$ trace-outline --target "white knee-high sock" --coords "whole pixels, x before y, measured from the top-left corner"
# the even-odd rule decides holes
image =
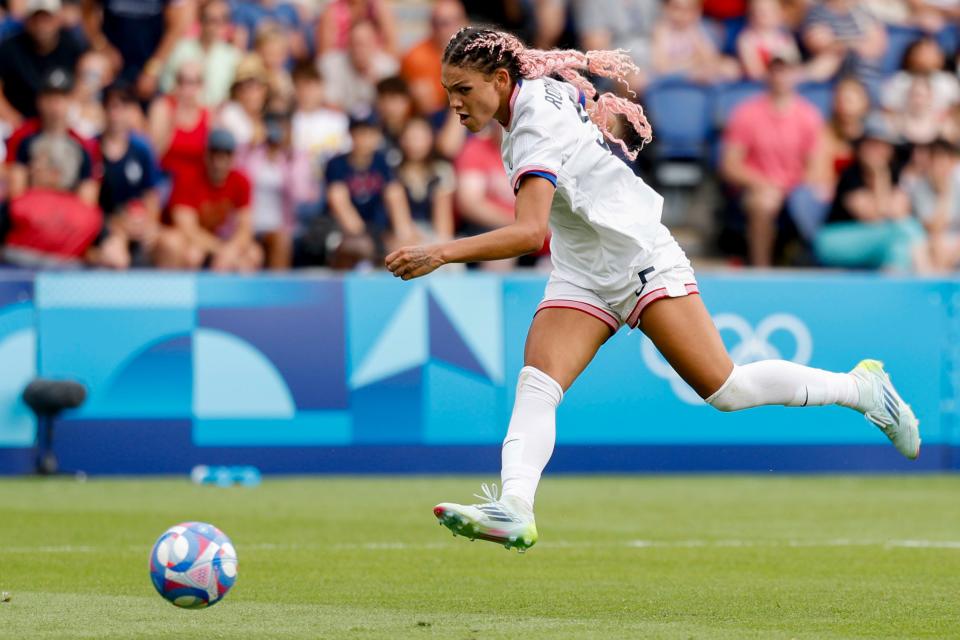
[[[735,367],[721,388],[705,400],[720,411],[734,411],[764,405],[806,406],[839,405],[860,410],[860,393],[856,380],[851,374],[830,372],[782,360],[765,360]]]
[[[563,390],[560,384],[545,373],[533,367],[525,366],[519,374],[515,402],[508,430],[502,446],[502,495],[522,500],[525,505],[532,509],[536,490],[542,473],[553,452],[555,440],[556,409],[563,397]]]

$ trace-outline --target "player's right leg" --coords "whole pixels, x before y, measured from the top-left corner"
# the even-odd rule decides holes
[[[519,376],[513,413],[502,450],[502,495],[484,485],[483,503],[475,504],[440,503],[433,510],[440,523],[458,535],[492,541],[522,551],[534,544],[538,536],[533,513],[534,498],[541,474],[552,454],[555,440],[555,414],[564,392],[589,363],[603,343],[609,338],[618,323],[601,319],[603,311],[597,308],[585,309],[584,303],[572,302],[568,308],[542,308],[535,317],[528,335],[525,351],[525,365]]]

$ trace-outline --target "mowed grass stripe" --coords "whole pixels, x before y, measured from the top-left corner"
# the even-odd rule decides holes
[[[522,557],[486,543],[455,540],[435,524],[429,507],[438,500],[469,499],[475,478],[330,478],[270,480],[255,490],[194,487],[184,480],[0,481],[0,543],[9,550],[36,549],[36,553],[0,553],[0,590],[13,592],[13,602],[0,605],[0,638],[518,638],[960,638],[960,550],[944,544],[960,540],[960,478],[949,476],[894,477],[633,477],[548,478],[538,499],[538,520],[544,543]],[[156,536],[174,522],[196,519],[212,521],[232,536],[240,554],[240,579],[226,601],[207,611],[179,611],[153,593],[146,571],[147,553]]]

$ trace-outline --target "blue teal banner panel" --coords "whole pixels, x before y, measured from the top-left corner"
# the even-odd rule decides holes
[[[408,283],[386,276],[265,275],[249,277],[162,273],[49,273],[0,281],[0,473],[18,473],[35,437],[35,425],[18,396],[33,375],[77,379],[89,388],[87,404],[59,420],[57,449],[65,468],[98,473],[181,472],[198,463],[256,464],[271,472],[493,471],[509,417],[527,331],[545,286],[542,275],[441,274]],[[829,470],[947,469],[960,467],[957,399],[960,382],[960,284],[951,281],[812,273],[705,275],[700,278],[701,295],[737,364],[774,357],[835,371],[847,371],[864,357],[882,359],[921,420],[925,449],[921,463],[903,466],[875,428],[851,411],[838,408],[765,408],[723,415],[706,405],[672,370],[641,331],[622,329],[602,348],[595,361],[568,392],[558,414],[558,450],[551,468],[564,471]]]

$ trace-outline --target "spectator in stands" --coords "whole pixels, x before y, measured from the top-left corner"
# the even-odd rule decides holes
[[[795,92],[794,87],[800,68],[782,59],[773,59],[769,69],[768,88],[766,92],[741,104],[733,113],[724,135],[721,171],[726,181],[738,191],[739,201],[747,220],[747,244],[750,263],[756,266],[770,266],[773,261],[779,221],[786,210],[785,205],[793,192],[804,185],[814,186],[817,191],[823,191],[824,171],[818,162],[823,156],[819,148],[823,143],[825,126],[817,108]]]
[[[916,76],[911,82],[906,98],[906,102],[902,109],[889,115],[889,121],[894,131],[903,142],[912,145],[923,145],[931,143],[937,138],[949,135],[952,123],[949,109],[938,108],[934,95],[932,78],[924,76]]]
[[[193,18],[195,11],[195,0],[84,0],[84,30],[93,49],[107,53],[120,73],[119,78],[126,82],[135,83],[141,100],[151,99],[157,91],[159,78],[168,58],[178,41],[183,37]]]
[[[103,239],[100,244],[97,261],[101,266],[117,269],[149,266],[159,233],[160,213],[160,169],[148,140],[134,133],[134,127],[140,111],[138,101],[130,87],[115,84],[104,91],[103,99],[106,115],[106,128],[98,142],[103,164],[103,177],[99,203],[106,219]]]
[[[204,167],[204,149],[210,126],[211,114],[202,102],[203,68],[199,61],[189,60],[181,64],[177,71],[175,87],[170,94],[156,98],[150,108],[148,116],[148,132],[154,150],[161,159],[161,167],[173,183],[182,175],[200,174]]]
[[[911,181],[907,187],[913,213],[923,224],[928,235],[933,266],[937,271],[952,271],[960,267],[960,149],[954,144],[940,138],[930,146],[930,168],[927,174]]]
[[[346,50],[332,50],[320,57],[320,70],[326,81],[328,102],[333,106],[350,113],[364,115],[372,110],[376,92],[375,87],[377,82],[398,72],[398,65],[395,59],[377,45],[377,35],[372,22],[363,20],[354,24],[350,30],[349,45]]]
[[[383,148],[388,163],[393,169],[400,165],[403,155],[400,146],[400,137],[406,125],[413,114],[413,99],[404,80],[398,76],[393,76],[384,79],[377,83],[376,88],[377,95],[375,106],[375,112],[380,123],[383,136]]]
[[[455,186],[455,177],[450,163],[437,157],[434,151],[434,135],[430,122],[422,117],[414,117],[407,122],[400,138],[400,145],[404,158],[397,172],[398,179],[403,186],[409,203],[411,216],[422,237],[437,240],[449,240],[453,238],[454,225],[453,210],[453,197]]]
[[[816,237],[815,250],[820,262],[826,266],[849,268],[867,268],[903,271],[929,269],[923,229],[919,222],[910,216],[910,201],[900,183],[900,167],[894,161],[896,137],[883,118],[878,114],[868,119],[864,136],[857,146],[855,162],[842,174],[827,222]]]
[[[838,81],[834,91],[831,120],[827,128],[825,142],[823,148],[824,158],[823,163],[829,170],[827,174],[830,178],[830,192],[834,190],[842,172],[853,163],[855,143],[862,137],[866,119],[870,111],[870,97],[865,86],[854,77],[848,76]]]
[[[2,92],[0,99],[0,118],[15,127],[19,126],[25,118],[31,118],[37,115],[37,97],[43,80],[55,69],[73,70],[78,59],[85,49],[75,36],[62,28],[60,13],[61,9],[61,0],[27,0],[23,30],[0,43],[0,85]]]
[[[106,56],[99,52],[89,51],[82,55],[77,64],[77,80],[74,87],[68,119],[70,127],[82,137],[91,139],[97,136],[103,131],[105,124],[105,115],[101,97],[103,89],[112,81],[113,73]]]
[[[255,50],[264,64],[268,93],[269,110],[274,111],[290,111],[293,106],[293,85],[288,66],[291,59],[290,43],[288,34],[280,27],[274,23],[265,23],[256,31]]]
[[[945,56],[936,39],[929,37],[923,37],[909,46],[904,55],[902,69],[883,84],[881,99],[882,107],[889,112],[896,113],[906,110],[908,102],[908,95],[915,80],[919,78],[928,79],[932,93],[930,97],[933,109],[939,113],[944,113],[960,103],[960,82],[955,75],[945,70]]]
[[[929,33],[936,33],[960,19],[960,4],[954,0],[906,0],[913,23],[922,28]]]
[[[736,61],[721,56],[703,23],[702,17],[701,0],[666,0],[662,16],[654,28],[652,42],[652,67],[656,76],[683,76],[692,81],[707,83],[729,81],[737,78],[740,74]]]
[[[234,40],[238,47],[245,50],[255,41],[258,30],[263,24],[272,24],[281,30],[292,54],[297,58],[305,58],[309,52],[304,35],[300,12],[293,3],[275,0],[235,0],[235,12],[233,20],[236,26]]]
[[[28,187],[10,200],[8,212],[9,229],[4,239],[2,260],[7,263],[28,268],[80,268],[86,254],[102,227],[102,217],[99,209],[79,197],[70,188],[77,179],[78,156],[83,152],[76,143],[65,135],[40,135],[30,146]]]
[[[297,206],[307,198],[311,179],[309,160],[306,154],[293,148],[290,139],[289,119],[281,114],[268,114],[265,120],[265,139],[263,143],[253,148],[240,159],[239,166],[243,173],[248,176],[252,185],[252,197],[251,206],[253,231],[266,252],[265,264],[267,268],[276,270],[289,269],[292,261],[292,236]]]
[[[410,218],[410,211],[402,187],[397,181],[380,148],[381,133],[374,117],[351,119],[350,128],[352,147],[349,153],[335,157],[328,164],[326,174],[328,210],[344,237],[331,266],[338,268],[351,268],[361,262],[378,259],[397,246],[414,242],[418,236]]]
[[[841,72],[854,74],[868,87],[872,96],[876,94],[880,80],[879,63],[887,45],[886,32],[882,24],[865,8],[860,0],[825,0],[811,7],[803,26],[803,42],[812,59],[808,68],[812,78],[825,81]]]
[[[308,203],[319,205],[322,197],[321,188],[327,162],[334,156],[348,151],[350,143],[348,127],[348,119],[342,112],[325,107],[323,80],[313,63],[305,62],[297,65],[293,73],[293,80],[295,89],[296,107],[292,120],[292,136],[294,148],[307,155],[312,170],[311,191],[304,199]]]
[[[456,176],[455,206],[459,221],[458,235],[471,236],[510,224],[514,219],[515,196],[503,166],[500,150],[501,127],[493,125],[468,138],[454,164]],[[480,263],[483,270],[499,271],[511,270],[516,263],[516,259]]]
[[[448,41],[459,29],[466,25],[466,15],[460,0],[438,0],[432,7],[430,19],[430,36],[413,47],[405,54],[401,61],[400,74],[407,83],[418,112],[424,116],[447,110],[448,104],[446,93],[440,82],[441,66],[441,56]]]
[[[263,142],[265,134],[263,118],[269,96],[266,69],[258,54],[250,53],[242,59],[236,70],[234,82],[231,92],[231,100],[220,108],[217,120],[218,124],[232,133],[241,152]]]
[[[156,254],[157,267],[175,269],[191,269],[208,268],[223,272],[251,272],[259,269],[263,261],[263,252],[254,238],[251,208],[251,184],[246,176],[233,168],[236,143],[231,133],[223,129],[213,129],[208,137],[204,169],[199,172],[178,176],[174,183],[169,205],[171,226],[161,231]]]
[[[30,186],[31,169],[34,165],[33,160],[38,153],[34,147],[49,139],[57,143],[42,147],[47,150],[56,149],[63,155],[54,159],[60,190],[74,192],[86,205],[95,206],[98,200],[99,187],[95,173],[94,158],[81,140],[68,127],[68,117],[73,80],[67,71],[55,69],[47,75],[38,98],[39,126],[31,128],[27,134],[19,140],[12,155],[13,162],[9,177],[9,196],[15,198],[24,194]],[[43,176],[48,176],[49,161],[44,161]]]
[[[398,51],[397,30],[394,18],[387,0],[333,0],[326,5],[319,22],[316,37],[320,54],[326,54],[336,50],[344,51],[350,48],[351,31],[359,23],[368,23],[372,29],[374,40],[385,53],[395,55]]]
[[[241,56],[240,51],[230,43],[228,38],[231,16],[230,5],[227,0],[202,0],[199,7],[200,30],[197,37],[185,38],[178,42],[165,65],[160,81],[160,90],[166,94],[173,89],[177,69],[188,60],[197,60],[202,61],[204,72],[203,103],[209,107],[217,106],[228,98],[230,88],[234,80],[234,73]]]
[[[628,51],[639,68],[643,70],[649,69],[651,64],[651,44],[653,29],[660,15],[662,3],[645,0],[573,0],[572,6],[574,22],[577,28],[580,47],[584,50],[600,50],[623,49]],[[629,80],[632,89],[640,93],[649,81],[645,74]]]
[[[801,59],[799,50],[792,34],[788,31],[784,22],[782,9],[778,0],[751,0],[748,23],[738,36],[736,46],[740,62],[743,67],[745,77],[750,80],[760,81],[766,78],[770,62],[776,57],[796,63]]]

